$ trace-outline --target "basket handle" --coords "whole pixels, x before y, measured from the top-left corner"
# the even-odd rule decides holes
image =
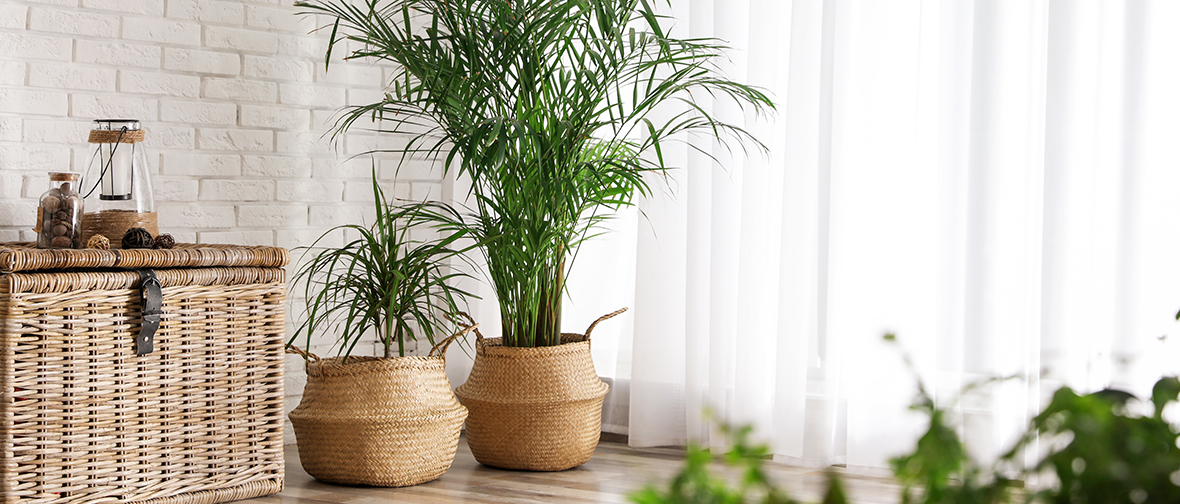
[[[317,362],[322,359],[310,351],[304,351],[293,345],[288,345],[286,348],[285,353],[289,354],[293,354],[301,356],[306,360],[310,360],[312,362]]]
[[[590,339],[591,333],[593,330],[599,323],[614,317],[628,310],[627,306],[607,314],[600,317],[591,324],[587,329],[584,334],[584,340],[588,341]]]
[[[473,324],[464,328],[458,332],[448,337],[434,345],[428,353],[428,356],[433,356],[437,350],[438,351],[438,355],[444,358],[448,347],[454,340],[465,335],[473,330],[477,331],[478,324]]]
[[[476,336],[478,342],[482,342],[484,339],[484,337],[478,328],[479,324],[475,322],[473,318],[467,313],[462,311],[456,313],[463,316],[467,321],[468,325],[468,329],[464,330],[464,332],[472,331],[473,330]],[[453,316],[451,320],[454,320]]]

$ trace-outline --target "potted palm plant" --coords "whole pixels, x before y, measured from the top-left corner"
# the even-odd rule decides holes
[[[436,217],[476,239],[499,302],[502,330],[500,338],[479,338],[472,377],[455,392],[471,412],[467,422],[468,442],[477,460],[484,464],[515,469],[562,470],[586,462],[599,438],[601,403],[607,387],[597,377],[590,359],[588,336],[561,333],[562,300],[569,269],[581,242],[591,237],[610,210],[633,204],[635,194],[646,194],[666,165],[662,147],[695,132],[728,141],[759,143],[741,127],[715,118],[693,98],[707,96],[763,111],[774,107],[761,90],[726,79],[715,67],[727,46],[713,39],[673,39],[647,0],[305,0],[296,4],[333,19],[328,55],[344,40],[355,45],[348,58],[375,58],[400,66],[383,101],[349,109],[338,125],[342,132],[361,119],[380,119],[383,130],[407,137],[402,159],[423,156],[444,160],[444,166],[470,179],[472,208],[459,220],[442,211]],[[671,106],[659,121],[652,112],[661,106]]]
[[[409,231],[421,222],[418,216],[433,205],[429,203],[393,205],[386,201],[374,175],[375,223],[370,227],[346,225],[331,229],[303,252],[306,260],[293,278],[307,300],[307,315],[287,346],[307,358],[308,381],[301,402],[289,415],[295,431],[302,465],[311,476],[326,482],[380,486],[406,486],[436,479],[451,466],[467,410],[456,401],[445,374],[445,350],[453,340],[475,327],[470,326],[447,338],[465,293],[447,283],[459,273],[448,273],[447,261],[461,252],[450,245],[462,235],[462,231],[423,241],[412,240]],[[313,333],[338,331],[338,357],[323,359],[293,347],[300,338],[309,349]],[[351,356],[358,344],[373,332],[383,347],[383,357]],[[421,337],[435,346],[426,356],[406,356],[406,343]],[[357,236],[340,247],[319,247],[331,234],[348,230]]]

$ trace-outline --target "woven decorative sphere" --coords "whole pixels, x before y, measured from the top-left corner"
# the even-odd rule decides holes
[[[91,249],[106,250],[110,250],[110,240],[102,234],[94,234],[87,242],[86,247]]]
[[[144,228],[135,227],[128,230],[122,238],[122,248],[127,249],[151,249],[154,244],[154,240],[150,233]]]
[[[170,249],[174,248],[175,244],[175,239],[171,235],[166,233],[162,233],[155,238],[153,248],[158,249]]]

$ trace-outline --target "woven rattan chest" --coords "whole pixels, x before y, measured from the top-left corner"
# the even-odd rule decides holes
[[[286,249],[182,244],[171,250],[39,250],[26,243],[0,243],[0,504],[43,504],[95,502],[214,503],[272,494],[283,489],[283,366]],[[151,351],[137,356],[136,337],[143,338],[144,319],[160,321],[150,340]],[[161,304],[144,316],[143,299],[148,269],[158,281],[157,297],[146,305]]]

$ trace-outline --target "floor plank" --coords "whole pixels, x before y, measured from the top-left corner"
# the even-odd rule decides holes
[[[479,465],[462,439],[455,460],[449,471],[437,480],[412,487],[398,488],[350,487],[318,482],[305,473],[300,465],[296,446],[287,446],[286,488],[280,494],[242,501],[247,504],[373,504],[396,503],[433,504],[460,502],[497,504],[518,503],[627,503],[627,495],[649,484],[664,485],[682,466],[682,451],[674,449],[632,449],[623,444],[608,442],[601,443],[590,461],[582,466],[566,471],[546,473],[501,470]],[[824,472],[820,470],[792,467],[771,462],[766,467],[773,478],[795,498],[807,502],[817,502],[824,486]],[[859,504],[893,504],[898,502],[899,487],[889,479],[843,474],[852,501]]]

